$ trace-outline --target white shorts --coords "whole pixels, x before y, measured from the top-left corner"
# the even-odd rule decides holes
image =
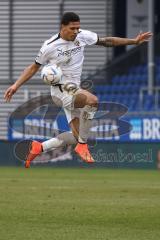
[[[78,108],[74,108],[74,97],[76,96],[68,94],[68,92],[64,91],[63,92],[61,91],[59,86],[51,86],[51,96],[53,100],[54,103],[58,106],[63,108],[66,115],[66,117],[69,124],[73,119],[77,117],[79,118],[81,110]]]

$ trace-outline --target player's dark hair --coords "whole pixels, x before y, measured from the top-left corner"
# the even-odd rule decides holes
[[[65,14],[63,15],[61,20],[61,24],[66,25],[67,25],[71,22],[80,22],[80,18],[76,13],[72,12],[65,12],[67,13],[63,13]]]

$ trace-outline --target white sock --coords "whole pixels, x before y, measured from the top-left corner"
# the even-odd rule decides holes
[[[91,127],[91,121],[93,118],[97,110],[97,107],[94,107],[87,105],[81,110],[80,118],[79,135],[78,141],[81,143],[86,143],[89,136],[89,131]]]
[[[66,132],[59,134],[56,138],[52,138],[48,140],[43,142],[42,145],[44,153],[45,152],[52,149],[53,148],[57,148],[62,147],[66,145],[73,145],[77,143],[77,141],[75,137],[74,137],[72,133],[68,132]]]

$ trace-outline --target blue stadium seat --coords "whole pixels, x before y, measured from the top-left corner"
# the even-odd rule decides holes
[[[119,84],[120,80],[119,75],[117,75],[113,77],[112,80],[112,84]]]
[[[145,96],[144,94],[144,105],[143,106],[144,110],[149,111],[154,109],[155,101],[155,96],[154,95],[150,95],[146,94]]]
[[[111,85],[98,85],[94,88],[96,93],[101,101],[109,101],[118,102],[128,106],[130,111],[139,111],[141,106],[139,102],[139,94],[141,87],[146,86],[147,86],[148,82],[148,67],[146,63],[140,65],[131,67],[128,71],[128,74],[118,75],[116,75],[112,78]],[[143,105],[143,109],[147,111],[149,111],[154,110],[155,106],[155,97],[153,96],[148,95],[147,93],[148,92],[144,93]],[[160,57],[156,57],[156,79],[155,77],[156,82],[156,86],[160,86]],[[158,103],[160,108],[160,96],[159,98]]]

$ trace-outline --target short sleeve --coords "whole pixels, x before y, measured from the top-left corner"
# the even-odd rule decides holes
[[[97,43],[98,39],[98,35],[94,32],[89,31],[87,30],[83,30],[83,38],[87,46],[88,45],[93,45]]]
[[[38,53],[35,59],[35,62],[41,65],[45,64],[46,62],[45,46],[45,43],[44,43]]]

